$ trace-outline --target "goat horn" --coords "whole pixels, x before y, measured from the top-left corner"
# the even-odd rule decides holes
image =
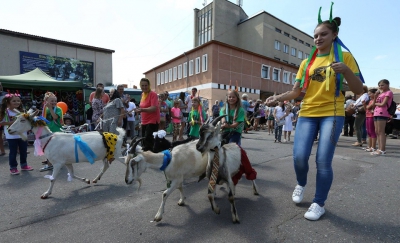
[[[211,117],[208,117],[205,123],[203,124],[209,124],[211,119]]]
[[[139,143],[140,142],[146,138],[143,138],[145,137],[141,138],[134,143],[131,148],[129,152],[131,153],[129,154],[134,154],[136,150],[136,147]]]
[[[221,116],[220,116],[216,118],[212,121],[212,125],[215,126],[216,126],[219,121],[223,118],[227,116],[228,115],[223,115]]]

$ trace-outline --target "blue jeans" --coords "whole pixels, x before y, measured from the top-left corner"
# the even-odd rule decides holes
[[[20,156],[20,166],[22,167],[27,165],[27,142],[22,140],[21,138],[17,139],[7,139],[7,140],[9,147],[10,152],[9,155],[9,162],[10,170],[16,168],[17,168],[18,164],[17,159],[16,161],[17,153],[17,148],[19,148]]]
[[[280,126],[279,127],[275,121],[275,140],[279,141],[280,143],[281,141],[282,131],[283,125]]]
[[[294,140],[293,155],[295,172],[298,185],[305,187],[307,183],[307,174],[309,170],[309,163],[308,163],[315,137],[320,133],[316,156],[317,175],[316,178],[316,190],[313,202],[323,207],[329,192],[333,179],[332,161],[337,142],[341,133],[342,128],[344,124],[344,117],[340,116],[335,117],[319,117],[315,118],[305,117],[299,117],[297,123],[296,131]],[[336,119],[335,132],[332,134],[334,118]]]

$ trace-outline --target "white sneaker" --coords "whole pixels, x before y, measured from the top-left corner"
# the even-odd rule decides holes
[[[285,139],[284,138],[283,143],[286,143],[288,141]]]
[[[314,221],[319,219],[325,212],[325,211],[324,207],[320,207],[317,203],[312,203],[308,210],[304,215],[305,218],[309,220],[314,220]]]
[[[298,184],[295,188],[294,193],[293,191],[292,198],[293,202],[298,203],[300,203],[303,199],[304,192],[305,188],[299,185]]]

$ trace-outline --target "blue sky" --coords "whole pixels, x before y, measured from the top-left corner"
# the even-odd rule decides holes
[[[15,0],[3,2],[0,12],[0,28],[46,37],[116,50],[113,56],[113,80],[115,84],[126,83],[131,87],[139,81],[144,72],[193,48],[193,8],[202,8],[202,0],[69,0]],[[338,16],[342,18],[339,36],[344,43],[351,51],[357,60],[368,86],[376,86],[379,80],[385,78],[389,80],[392,87],[400,88],[399,74],[400,68],[395,61],[396,57],[400,57],[400,37],[398,25],[400,21],[400,1],[390,0],[371,1],[365,0],[336,0],[333,9],[333,17]],[[317,23],[318,9],[322,5],[322,20],[329,19],[330,1],[306,0],[302,1],[292,0],[243,0],[243,9],[250,16],[264,10],[303,31],[311,35]]]

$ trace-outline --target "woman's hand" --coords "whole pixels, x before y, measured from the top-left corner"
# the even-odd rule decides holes
[[[276,102],[277,101],[277,97],[278,96],[275,95],[271,96],[266,99],[266,103],[269,104],[273,102]]]
[[[341,73],[343,74],[349,71],[351,72],[350,68],[345,64],[341,62],[335,62],[331,64],[332,69],[336,72],[334,73]]]
[[[378,98],[381,93],[380,94],[380,90],[377,90],[374,95],[375,100]]]
[[[231,126],[229,124],[225,122],[225,123],[222,124],[221,129],[229,128]]]
[[[139,108],[135,109],[136,114],[137,113],[140,113],[141,112],[141,108]]]

